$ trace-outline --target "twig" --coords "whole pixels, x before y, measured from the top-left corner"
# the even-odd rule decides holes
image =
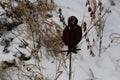
[[[104,14],[91,26],[85,33],[83,36],[83,37],[87,35],[90,30],[102,19],[106,14],[107,12],[108,14],[109,7],[108,10],[106,10]]]
[[[107,17],[104,21],[102,26],[100,27],[102,27],[101,30],[100,38],[99,49],[99,57],[101,55],[101,51],[102,43],[103,35],[105,24]],[[108,18],[108,15],[107,16]]]

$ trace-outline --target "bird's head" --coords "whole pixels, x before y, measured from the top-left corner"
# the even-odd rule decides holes
[[[68,26],[76,26],[78,22],[78,19],[74,16],[70,16],[68,19]]]

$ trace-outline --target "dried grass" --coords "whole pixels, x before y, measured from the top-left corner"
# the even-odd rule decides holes
[[[29,37],[31,37],[33,41],[33,48],[31,49],[36,49],[36,42],[39,46],[40,49],[40,46],[45,46],[47,51],[51,53],[53,54],[51,55],[58,56],[58,53],[60,53],[60,50],[63,45],[62,40],[61,42],[61,37],[60,37],[62,29],[56,22],[51,20],[50,18],[53,16],[52,11],[54,10],[55,6],[54,1],[52,0],[37,0],[37,1],[33,3],[28,0],[9,0],[5,2],[5,1],[2,2],[1,0],[0,5],[5,11],[6,12],[2,15],[6,15],[7,17],[13,19],[11,20],[16,20],[16,21],[25,23],[27,24]],[[13,3],[14,1],[17,5],[18,6],[14,6]]]

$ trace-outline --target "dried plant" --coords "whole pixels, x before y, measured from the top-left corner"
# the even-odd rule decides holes
[[[116,4],[115,1],[116,0],[109,0],[111,5],[114,6]]]
[[[28,31],[27,31],[29,35],[28,36],[32,38],[33,43],[33,47],[31,47],[32,54],[35,51],[32,51],[33,50],[37,50],[37,52],[39,47],[39,50],[41,46],[45,46],[47,51],[50,53],[52,53],[52,55],[57,56],[60,51],[60,50],[63,45],[62,40],[61,42],[61,37],[60,37],[62,29],[56,22],[51,19],[49,19],[53,16],[52,11],[53,9],[54,11],[55,5],[53,0],[38,0],[35,2],[31,2],[28,0],[10,0],[6,1],[2,1],[1,0],[0,5],[4,10],[6,12],[2,14],[4,15],[8,18],[10,18],[13,22],[14,20],[19,22],[26,23],[28,28]],[[14,3],[18,5],[16,7],[14,4]]]
[[[85,32],[84,36],[85,36],[87,44],[88,44],[87,47],[87,49],[91,52],[89,53],[93,55],[91,56],[94,56],[94,52],[93,54],[94,50],[93,52],[94,44],[95,44],[99,42],[99,57],[101,53],[101,49],[102,41],[103,33],[105,25],[105,23],[107,16],[105,16],[111,12],[108,7],[108,9],[105,9],[103,5],[103,4],[100,0],[96,1],[98,0],[87,0],[86,2],[86,6],[88,9],[88,11],[90,15],[91,20],[91,24],[92,26],[88,28],[88,26],[86,22],[83,22],[82,27],[83,25],[83,29],[85,29],[86,31]],[[95,33],[96,34],[98,34],[94,36],[92,40],[88,35],[88,31],[89,33],[91,29],[94,29]],[[87,30],[86,29],[86,25],[88,29]]]
[[[25,24],[25,27],[27,27],[27,30],[23,30],[23,35],[25,32],[29,33],[25,36],[27,37],[32,41],[32,45],[27,42],[26,39],[23,39],[19,38],[17,34],[11,31],[12,34],[20,40],[21,44],[20,43],[19,48],[25,49],[31,54],[30,56],[35,58],[38,62],[37,64],[33,64],[29,65],[24,64],[20,65],[22,64],[20,63],[23,62],[23,58],[21,62],[21,58],[22,57],[18,57],[20,58],[19,63],[20,71],[21,71],[20,73],[27,77],[31,80],[49,80],[49,78],[43,74],[41,70],[42,70],[42,66],[40,66],[40,56],[39,52],[42,45],[43,46],[45,47],[47,52],[49,53],[48,55],[55,57],[60,55],[58,54],[62,52],[60,51],[63,46],[62,39],[61,41],[61,36],[62,28],[53,20],[52,19],[52,15],[53,17],[52,11],[54,10],[55,6],[54,1],[52,0],[38,0],[35,2],[31,2],[28,0],[8,0],[4,1],[4,0],[0,2],[0,6],[2,7],[5,12],[1,15],[0,16],[6,16],[5,18],[9,19],[13,22],[17,22],[23,24]],[[18,52],[22,55],[25,56],[23,52],[23,55],[21,50],[17,48]],[[59,73],[58,75],[59,71],[56,78],[57,78],[60,76]],[[3,29],[5,27],[0,27],[0,29]],[[15,27],[21,27],[17,25],[16,25]],[[28,74],[27,73],[33,74],[32,75],[32,76]],[[27,67],[28,67],[26,70],[28,71],[25,71],[25,69]],[[18,76],[20,75],[19,73]],[[6,26],[5,28],[7,28]],[[32,70],[29,70],[30,69]]]

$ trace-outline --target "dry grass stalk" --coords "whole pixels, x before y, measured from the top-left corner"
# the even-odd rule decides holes
[[[52,21],[48,21],[48,19],[52,17],[52,11],[55,7],[54,1],[52,0],[37,0],[37,1],[33,3],[28,0],[21,0],[23,1],[15,0],[11,0],[6,2],[4,1],[5,2],[0,2],[0,6],[5,10],[5,14],[3,14],[7,16],[7,17],[12,19],[13,20],[21,21],[22,22],[27,24],[28,26],[28,33],[30,37],[31,35],[33,42],[33,49],[36,49],[36,43],[40,46],[46,46],[47,51],[54,53],[56,53],[52,55],[58,56],[56,55],[61,52],[60,51],[60,50],[63,45],[60,43],[62,43],[61,38],[59,35],[61,35],[61,32],[62,30],[58,24],[51,20]],[[12,5],[13,2],[16,2],[17,6]]]
[[[48,80],[47,76],[44,75],[41,70],[42,66],[40,64],[40,58],[38,52],[41,47],[41,46],[45,46],[47,51],[50,53],[51,52],[53,56],[58,56],[58,53],[60,53],[60,51],[63,45],[60,35],[61,35],[62,28],[54,21],[51,19],[50,19],[52,16],[52,11],[55,7],[53,0],[37,0],[37,1],[33,3],[28,0],[8,0],[7,2],[3,1],[4,2],[0,2],[0,5],[5,11],[6,12],[2,14],[8,17],[6,18],[11,18],[11,20],[15,20],[19,22],[22,22],[27,25],[27,31],[29,35],[28,36],[30,40],[31,38],[33,42],[32,46],[30,45],[28,45],[26,49],[28,48],[31,55],[35,57],[38,62],[37,64],[33,65],[24,65],[21,69],[22,74],[30,79],[35,80]],[[26,73],[25,68],[28,67],[32,67],[26,72],[33,74],[32,76]],[[57,74],[56,79],[63,73],[60,70]],[[17,6],[12,5],[13,2],[16,2]],[[23,43],[20,39],[19,40]],[[18,36],[16,35],[15,35],[16,37]],[[19,74],[18,75],[19,77]]]
[[[63,72],[64,71],[59,70],[61,69],[61,61],[60,59],[57,69],[55,76],[55,79],[53,80],[57,80]]]
[[[109,9],[105,9],[103,6],[103,4],[100,0],[96,1],[98,0],[87,0],[86,5],[86,6],[88,9],[89,14],[90,12],[91,24],[93,26],[89,27],[89,29],[85,30],[85,32],[83,36],[85,36],[87,44],[88,44],[87,47],[88,45],[87,49],[91,52],[89,53],[93,55],[93,54],[94,50],[93,52],[94,44],[97,42],[99,42],[99,46],[98,44],[99,48],[99,55],[101,52],[102,39],[104,27],[105,25],[104,26],[106,19],[106,15],[110,13],[111,11]],[[94,30],[97,35],[94,36],[93,39],[90,39],[89,35],[88,37],[88,33],[92,30],[90,29],[95,29]],[[84,26],[86,28],[84,24],[84,22],[82,25],[84,30]],[[88,26],[87,23],[86,25]]]

